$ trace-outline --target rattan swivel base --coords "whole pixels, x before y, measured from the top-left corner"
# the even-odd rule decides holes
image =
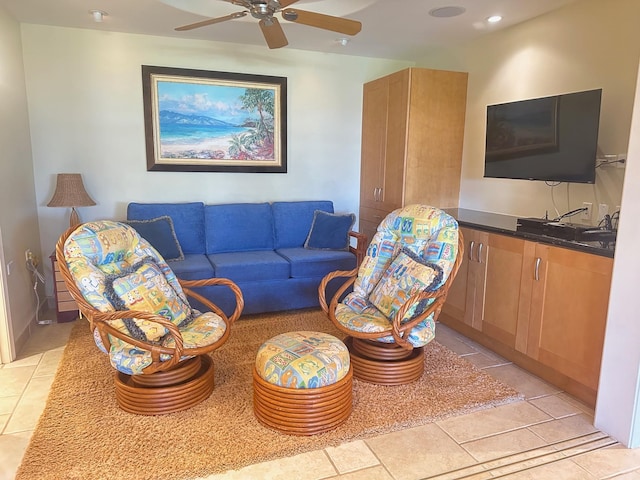
[[[350,352],[354,378],[365,382],[383,385],[401,385],[411,383],[418,380],[424,372],[424,347],[406,350],[396,345],[347,337],[344,342]]]
[[[144,415],[158,415],[171,413],[187,409],[196,405],[210,396],[214,387],[214,371],[212,359],[207,355],[201,355],[180,363],[174,369],[149,375],[128,375],[118,372],[115,376],[116,397],[119,407],[130,413]]]
[[[317,388],[286,388],[274,385],[262,379],[254,368],[253,376],[254,396],[254,412],[257,419],[266,426],[284,433],[298,435],[312,435],[325,432],[334,428],[346,421],[352,412],[352,370],[350,369],[346,376],[334,384]]]

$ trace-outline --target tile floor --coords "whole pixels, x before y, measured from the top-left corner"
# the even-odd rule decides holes
[[[507,478],[520,480],[531,479],[599,479],[640,480],[640,449],[632,450],[626,449],[592,426],[593,411],[568,395],[443,325],[438,325],[437,340],[492,375],[522,392],[525,400],[357,442],[247,467],[241,470],[208,477],[207,480],[242,480],[265,479],[309,480],[332,479],[356,480],[481,479]],[[0,367],[0,480],[13,479],[32,432],[44,407],[49,389],[73,322],[36,327],[36,331],[15,362]]]

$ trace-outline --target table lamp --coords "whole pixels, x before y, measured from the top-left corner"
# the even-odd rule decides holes
[[[56,189],[53,196],[47,206],[52,207],[71,207],[70,223],[70,227],[77,226],[80,222],[79,217],[75,207],[88,206],[96,205],[95,201],[87,193],[83,184],[81,174],[75,173],[61,173],[57,175]]]

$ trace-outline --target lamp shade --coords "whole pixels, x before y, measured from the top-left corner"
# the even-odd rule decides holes
[[[91,206],[95,205],[95,201],[89,196],[84,187],[81,175],[76,173],[62,173],[57,175],[57,179],[56,188],[53,196],[47,206],[54,207],[71,207],[70,223],[70,227],[74,227],[80,223],[80,219],[75,207],[86,206]]]
[[[96,204],[94,200],[87,193],[83,184],[81,174],[73,173],[61,173],[57,175],[56,189],[53,196],[47,206],[54,207],[69,207],[92,206]]]

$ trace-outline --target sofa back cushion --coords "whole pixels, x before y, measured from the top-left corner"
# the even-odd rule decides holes
[[[171,217],[178,242],[184,254],[205,254],[205,248],[204,203],[200,202],[180,203],[137,203],[131,202],[127,208],[127,220],[148,220],[163,216],[167,216]]]
[[[295,202],[274,202],[271,206],[273,213],[275,232],[275,249],[283,248],[303,247],[311,228],[316,210],[321,210],[330,213],[334,213],[333,203],[330,201],[299,201]]]
[[[266,250],[274,250],[273,220],[272,213],[269,203],[241,203],[235,204],[205,205],[206,250],[207,254],[230,252]]]

